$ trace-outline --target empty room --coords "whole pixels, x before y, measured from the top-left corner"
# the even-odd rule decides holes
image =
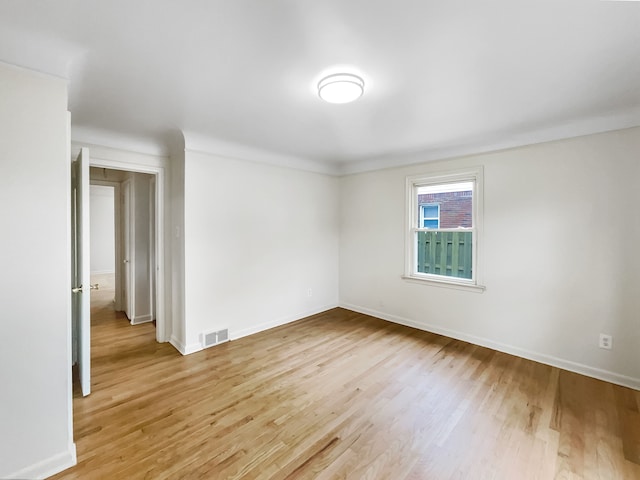
[[[0,479],[373,479],[377,480],[476,479],[639,479],[640,471],[640,258],[634,248],[640,244],[640,2],[582,0],[473,2],[352,0],[16,1],[0,1],[0,210],[5,226],[0,257],[3,341],[0,350]]]

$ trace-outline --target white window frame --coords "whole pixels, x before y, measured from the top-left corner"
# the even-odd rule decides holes
[[[423,226],[425,220],[437,220],[439,229],[440,225],[440,203],[423,203],[419,204],[419,208],[420,216],[419,225]],[[424,214],[424,207],[433,207],[437,207],[438,212],[437,217],[426,217]]]
[[[476,166],[465,169],[410,176],[406,177],[406,206],[405,229],[405,272],[402,278],[406,280],[423,284],[467,290],[478,291],[485,291],[482,279],[483,268],[482,261],[483,237],[483,166]],[[472,201],[472,227],[463,230],[472,232],[472,278],[468,279],[416,272],[417,260],[417,233],[421,231],[431,231],[435,229],[420,228],[421,206],[418,201],[418,188],[431,185],[438,185],[461,182],[473,182],[474,186]],[[439,229],[439,231],[460,231],[461,229]]]

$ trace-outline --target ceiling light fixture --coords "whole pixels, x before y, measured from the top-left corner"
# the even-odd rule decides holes
[[[364,92],[364,82],[362,78],[354,74],[342,73],[337,73],[324,77],[318,84],[318,94],[321,99],[330,103],[340,104],[352,102],[358,99]]]

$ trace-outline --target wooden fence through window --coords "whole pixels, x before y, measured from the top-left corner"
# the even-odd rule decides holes
[[[422,231],[418,233],[417,246],[417,272],[424,273],[470,279],[472,278],[472,232],[466,231],[454,232]]]

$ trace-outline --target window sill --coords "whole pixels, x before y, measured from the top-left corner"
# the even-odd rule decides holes
[[[481,293],[485,291],[486,287],[482,285],[463,283],[445,280],[437,280],[430,278],[403,275],[402,278],[408,282],[445,288],[450,288],[460,290],[472,291],[477,293]]]

